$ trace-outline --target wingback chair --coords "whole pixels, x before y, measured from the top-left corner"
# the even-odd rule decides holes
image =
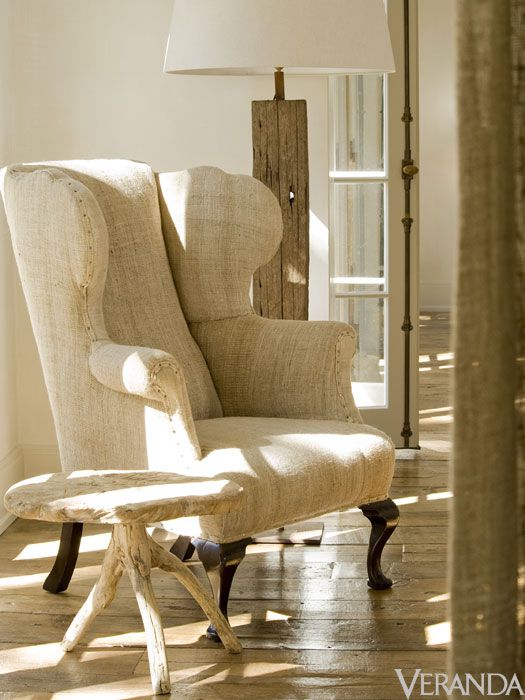
[[[378,430],[363,424],[352,397],[351,364],[356,345],[355,329],[343,323],[268,320],[255,315],[249,298],[253,272],[272,258],[280,242],[282,230],[281,210],[273,194],[257,180],[208,167],[157,175],[145,164],[115,160],[95,160],[16,165],[3,170],[3,193],[15,254],[50,397],[63,470],[148,468],[230,478],[244,487],[242,507],[234,515],[205,517],[176,527],[188,528],[221,608],[225,614],[234,573],[253,534],[338,510],[359,506],[372,523],[368,560],[369,585],[375,589],[392,586],[380,567],[381,551],[398,522],[398,509],[388,496],[395,462],[392,442]],[[75,566],[82,525],[63,525],[59,555],[44,587],[54,592],[66,589]]]

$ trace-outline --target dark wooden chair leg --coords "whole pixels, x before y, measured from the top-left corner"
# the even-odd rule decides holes
[[[241,540],[233,543],[223,544],[217,544],[207,540],[197,538],[192,541],[197,551],[198,556],[204,567],[211,585],[214,597],[220,609],[226,618],[229,596],[234,576],[239,565],[244,558],[247,545],[251,543],[251,538]],[[207,637],[213,641],[221,642],[214,626],[210,624],[207,630]]]
[[[363,513],[370,521],[372,525],[367,560],[368,575],[369,577],[368,584],[370,588],[378,590],[386,589],[392,587],[392,581],[383,574],[381,567],[381,556],[385,545],[397,526],[399,519],[399,510],[397,506],[390,498],[379,502],[361,505],[360,508]]]
[[[62,526],[61,536],[58,554],[52,569],[45,581],[43,585],[44,590],[56,594],[64,591],[67,589],[76,565],[83,528],[83,523],[64,523]]]
[[[170,549],[170,552],[183,562],[190,560],[195,550],[195,547],[192,543],[191,536],[179,536]]]

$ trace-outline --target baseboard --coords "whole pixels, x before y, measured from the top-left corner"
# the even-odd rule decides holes
[[[58,472],[61,470],[58,446],[55,444],[25,444],[21,446],[23,455],[25,479],[42,474],[53,472]]]
[[[450,306],[441,305],[428,305],[428,304],[420,308],[420,314],[431,313],[451,313],[452,310]]]
[[[0,462],[0,494],[3,500],[3,494],[7,491],[10,486],[24,478],[24,461],[23,452],[20,446],[15,446]],[[0,533],[6,530],[9,526],[16,518],[5,510],[0,498]]]
[[[4,513],[6,514],[1,517],[0,518],[0,534],[1,534],[17,519],[16,516],[9,513]]]

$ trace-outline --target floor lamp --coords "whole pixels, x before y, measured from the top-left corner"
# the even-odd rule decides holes
[[[256,312],[268,318],[308,319],[309,267],[309,189],[307,109],[306,100],[285,100],[285,74],[314,75],[393,72],[394,63],[385,9],[384,0],[175,0],[164,68],[165,73],[198,75],[246,76],[275,75],[275,96],[273,100],[252,102],[253,174],[273,191],[281,205],[284,227],[282,243],[274,258],[254,275],[253,301]],[[322,523],[308,523],[305,534],[281,533],[278,541],[319,543],[322,532]]]

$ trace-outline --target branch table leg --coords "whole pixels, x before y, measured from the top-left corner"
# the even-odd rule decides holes
[[[171,689],[165,645],[164,632],[157,603],[151,583],[151,552],[147,534],[144,525],[116,525],[114,530],[122,559],[136,596],[146,635],[149,664],[153,688],[155,694],[168,694]]]
[[[215,627],[224,646],[231,653],[240,653],[242,648],[229,623],[219,609],[212,597],[204,588],[200,582],[188,568],[176,557],[165,550],[150,538],[150,544],[152,551],[154,564],[163,570],[173,573],[201,607],[211,622]]]
[[[67,630],[61,644],[64,651],[71,651],[99,613],[111,603],[114,598],[118,584],[123,572],[123,567],[116,550],[113,536],[104,558],[99,579]]]

